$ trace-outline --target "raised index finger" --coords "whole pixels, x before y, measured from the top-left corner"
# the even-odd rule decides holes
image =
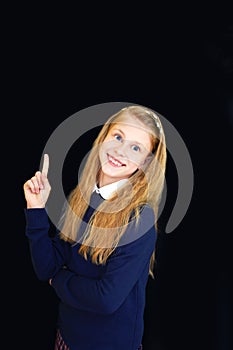
[[[46,176],[47,177],[49,166],[49,158],[48,154],[44,154],[44,157],[42,169],[42,174]]]

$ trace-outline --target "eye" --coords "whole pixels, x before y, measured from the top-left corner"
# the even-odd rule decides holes
[[[121,141],[122,139],[121,135],[117,134],[115,134],[114,137],[117,141]]]
[[[137,145],[133,145],[132,148],[132,150],[137,152],[140,151],[140,147]]]

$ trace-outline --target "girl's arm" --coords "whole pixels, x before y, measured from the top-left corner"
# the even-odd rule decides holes
[[[57,235],[53,238],[49,238],[49,231],[50,225],[47,213],[45,208],[36,208],[32,209],[25,209],[26,223],[26,235],[28,239],[33,267],[36,274],[39,279],[47,281],[55,275],[64,265],[64,259],[63,242]]]
[[[59,298],[65,303],[79,309],[98,313],[109,314],[118,309],[139,279],[143,272],[149,274],[149,266],[150,258],[155,248],[156,236],[156,232],[154,226],[154,214],[152,209],[146,206],[141,214],[141,224],[136,228],[134,223],[129,229],[133,232],[126,231],[126,234],[140,235],[136,232],[146,226],[142,223],[146,223],[147,227],[151,227],[145,234],[131,243],[118,247],[117,249],[108,260],[105,274],[99,279],[92,279],[78,275],[68,270],[62,269],[55,275],[51,282]]]

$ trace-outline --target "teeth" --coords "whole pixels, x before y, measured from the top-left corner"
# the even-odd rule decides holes
[[[122,164],[110,156],[109,155],[109,160],[114,164],[120,167],[121,165],[122,167]]]

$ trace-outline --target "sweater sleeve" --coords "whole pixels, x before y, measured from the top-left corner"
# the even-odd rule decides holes
[[[34,208],[30,209],[25,209],[26,225],[26,236],[29,242],[30,251],[33,267],[38,279],[43,280],[48,280],[54,276],[62,267],[64,264],[64,255],[63,251],[62,242],[57,235],[53,238],[49,237],[49,232],[50,224],[48,218],[47,211],[43,208]]]
[[[149,270],[149,264],[151,256],[155,248],[156,238],[156,231],[154,225],[154,214],[152,208],[145,207],[141,215],[140,220],[141,224],[135,227],[135,223],[126,229],[126,234],[132,233],[137,237],[138,231],[145,228],[145,222],[147,228],[150,227],[146,232],[130,243],[120,246],[117,249],[108,260],[106,270],[103,276],[99,279],[92,279],[78,275],[71,271],[65,269],[61,269],[52,280],[52,284],[59,298],[65,303],[71,306],[82,310],[106,314],[112,313],[120,307],[144,271],[148,276]],[[132,232],[127,232],[128,229]]]

